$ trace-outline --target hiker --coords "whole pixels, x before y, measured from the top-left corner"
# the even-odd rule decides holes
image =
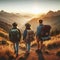
[[[13,42],[15,52],[14,50],[14,52],[16,55],[17,57],[18,55],[18,50],[19,44],[21,37],[21,33],[19,29],[17,27],[17,23],[15,22],[11,25],[14,26],[10,29],[9,34],[9,38],[11,42]]]
[[[43,46],[43,41],[51,39],[50,38],[50,32],[51,26],[49,25],[43,25],[43,20],[39,20],[39,26],[37,28],[36,35],[38,47],[38,50],[42,50]],[[42,42],[41,43],[41,44],[38,43]]]
[[[23,33],[23,40],[25,41],[26,45],[26,53],[29,54],[30,50],[30,45],[31,43],[34,39],[34,34],[33,29],[32,31],[30,27],[32,26],[28,23],[26,23],[25,26],[26,27]]]

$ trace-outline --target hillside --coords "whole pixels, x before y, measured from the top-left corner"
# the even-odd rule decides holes
[[[34,18],[31,20],[29,22],[34,30],[35,32],[36,30],[36,29],[39,23],[38,24],[39,19],[42,19],[44,22],[44,24],[48,24],[52,26],[52,30],[57,30],[55,29],[60,30],[60,11],[55,12],[51,11],[50,10],[47,14],[43,15],[39,16],[41,17]]]
[[[6,32],[9,32],[9,30],[12,26],[8,23],[1,21],[0,22],[0,28],[4,29]]]
[[[37,43],[36,40],[31,43],[31,48],[29,56],[25,57],[26,55],[25,56],[26,47],[24,41],[21,40],[19,46],[19,55],[16,59],[16,55],[14,53],[13,43],[12,43],[7,39],[9,38],[5,38],[9,36],[8,35],[5,29],[4,29],[0,28],[0,60],[21,60],[22,58],[20,57],[22,57],[27,60],[34,60],[32,59],[37,60],[42,60],[42,58],[45,60],[50,60],[48,59],[53,60],[60,60],[60,56],[56,54],[60,51],[60,34],[55,36],[51,36],[51,40],[45,41],[44,42],[44,46],[42,52],[42,54],[37,54],[36,51],[37,47]],[[5,27],[7,30],[8,25],[9,27],[10,25],[3,22],[0,22],[1,24],[1,28],[3,24],[3,28]],[[4,44],[1,43],[3,39],[4,40],[6,41],[6,44],[2,45]],[[36,18],[37,22],[38,22],[38,18]],[[34,18],[33,22],[35,20],[35,19]],[[36,22],[36,21],[35,21],[35,22]]]
[[[39,23],[38,24],[39,19],[40,19],[44,20],[44,24],[48,24],[52,26],[52,29],[53,31],[57,29],[58,30],[60,30],[60,10],[56,11],[57,12],[50,11],[46,14],[41,15],[37,17],[35,17],[31,14],[26,14],[14,13],[16,14],[12,13],[9,13],[2,10],[1,12],[0,10],[0,27],[1,27],[7,31],[8,31],[11,26],[11,25],[13,22],[17,22],[19,29],[21,29],[22,33],[24,29],[25,29],[24,24],[28,22],[30,23],[32,27],[31,27],[35,32],[36,30],[36,29]],[[6,30],[6,28],[7,28],[7,29]]]
[[[31,43],[31,48],[30,53],[27,57],[25,54],[26,48],[24,41],[23,43],[21,42],[20,41],[19,48],[19,54],[17,58],[16,59],[16,55],[14,53],[13,44],[9,41],[6,40],[6,42],[9,43],[4,45],[2,44],[1,43],[1,42],[3,38],[1,36],[0,39],[0,60],[3,60],[1,59],[6,60],[13,60],[13,59],[17,60],[21,60],[22,56],[24,59],[25,60],[25,59],[28,60],[33,60],[31,59],[37,60],[41,60],[43,57],[43,60],[50,60],[48,59],[53,60],[60,60],[60,56],[56,54],[60,51],[60,47],[59,49],[60,45],[60,33],[59,35],[51,37],[51,40],[47,41],[44,41],[44,45],[45,44],[42,51],[42,55],[41,53],[36,53],[37,45],[36,40],[32,45]],[[2,29],[2,31],[3,31],[3,30]],[[5,33],[4,32],[4,34],[5,34]],[[22,60],[23,60],[23,59],[22,58]]]
[[[17,23],[19,28],[20,28],[28,21],[34,16],[30,14],[31,15],[17,13],[9,13],[2,10],[0,12],[0,21],[2,22],[10,25],[14,22],[16,22]],[[1,24],[0,23],[0,25],[1,25]]]
[[[0,29],[0,40],[6,39],[7,41],[8,39],[8,35],[7,31],[1,28]]]

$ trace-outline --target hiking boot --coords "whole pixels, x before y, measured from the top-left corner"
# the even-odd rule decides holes
[[[16,57],[18,57],[18,54],[16,54]]]
[[[16,54],[16,51],[14,51],[14,54]]]
[[[25,53],[25,57],[29,56],[29,54],[31,53],[27,52]]]
[[[42,52],[39,48],[38,50],[37,48],[36,53],[42,53]]]

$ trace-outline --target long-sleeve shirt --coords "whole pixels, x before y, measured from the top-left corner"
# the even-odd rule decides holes
[[[43,24],[41,24],[37,27],[36,36],[39,36],[41,32],[41,30],[43,26]]]
[[[27,29],[25,29],[23,33],[23,40],[26,39],[27,33]]]

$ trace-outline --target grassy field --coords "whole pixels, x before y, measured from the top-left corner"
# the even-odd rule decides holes
[[[60,55],[57,55],[57,52],[60,51],[60,35],[55,36],[51,37],[51,40],[47,41],[44,41],[44,48],[43,46],[44,50],[42,50],[42,52],[44,60],[60,60]],[[16,59],[15,57],[17,56],[14,54],[13,44],[14,43],[12,43],[8,40],[6,41],[6,38],[5,40],[7,43],[4,45],[0,43],[0,60],[4,58],[4,60],[5,60],[5,58],[8,60],[10,59],[11,60],[15,58],[16,60],[19,60],[21,58],[19,57],[24,57],[25,55],[26,47],[24,42],[22,41],[20,42],[19,47],[19,55]],[[34,60],[32,59],[36,60],[39,60],[38,56],[40,56],[36,53],[37,45],[36,41],[35,41],[31,43],[31,50],[29,56],[28,55],[27,60]],[[4,38],[0,37],[0,41],[4,40],[2,39]]]

